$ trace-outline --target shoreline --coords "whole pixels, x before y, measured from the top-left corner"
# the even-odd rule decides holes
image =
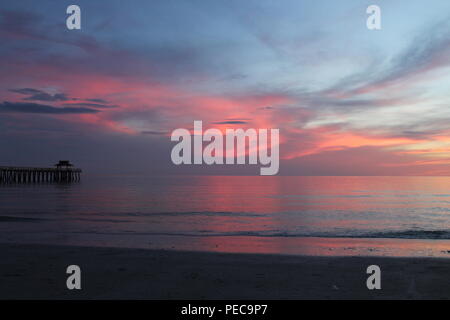
[[[264,299],[268,300],[277,299],[450,299],[450,258],[393,257],[376,257],[302,256],[266,254],[199,252],[186,251],[46,245],[0,244],[2,255],[0,263],[0,299]],[[79,265],[82,273],[82,290],[67,290],[66,285],[66,267],[73,264]],[[381,267],[381,290],[368,290],[366,286],[366,268],[373,263]]]
[[[29,232],[25,228],[40,220],[31,220],[39,218],[21,218],[15,217],[14,223],[0,224],[9,227],[0,230],[0,244],[28,244],[51,245],[55,244],[67,246],[157,250],[165,250],[222,253],[230,253],[307,256],[322,256],[371,257],[375,256],[386,257],[429,257],[450,258],[450,240],[444,239],[418,239],[388,238],[298,237],[283,237],[271,236],[267,237],[253,236],[219,236],[177,235],[136,233],[120,234],[107,233],[101,234],[92,232],[79,234],[71,233],[69,238],[64,233],[51,232],[47,233]],[[48,228],[57,228],[58,225],[49,225]]]

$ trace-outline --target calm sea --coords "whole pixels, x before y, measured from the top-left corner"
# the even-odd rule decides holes
[[[0,185],[0,242],[123,247],[234,252],[328,255],[437,256],[450,258],[450,178],[443,177],[241,177],[203,176],[151,177],[121,176],[84,176],[81,182],[69,184]]]

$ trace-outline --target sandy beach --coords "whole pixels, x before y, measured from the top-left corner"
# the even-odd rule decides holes
[[[192,252],[113,248],[73,247],[61,246],[2,244],[0,248],[2,255],[0,266],[0,299],[448,299],[450,295],[450,259],[438,258],[334,257],[292,256]],[[82,272],[82,290],[66,290],[66,267],[72,264],[80,265]],[[382,272],[382,289],[370,291],[366,287],[366,267],[372,264],[380,265]]]

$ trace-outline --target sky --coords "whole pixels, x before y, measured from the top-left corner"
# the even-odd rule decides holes
[[[19,165],[48,166],[61,159],[68,159],[89,172],[144,174],[258,174],[260,166],[174,166],[170,160],[171,142],[169,133],[178,128],[192,129],[194,120],[202,120],[204,128],[280,128],[280,175],[450,175],[450,2],[446,0],[400,0],[292,1],[240,0],[68,1],[33,0],[5,1],[0,3],[0,165]],[[66,8],[73,3],[81,7],[81,30],[67,30],[66,25]],[[366,8],[374,3],[381,8],[381,30],[368,30]]]

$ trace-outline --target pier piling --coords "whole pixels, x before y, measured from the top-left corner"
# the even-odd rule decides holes
[[[53,182],[73,182],[80,181],[82,169],[74,168],[68,161],[61,161],[53,168],[25,167],[10,167],[0,166],[0,183],[30,183]]]

